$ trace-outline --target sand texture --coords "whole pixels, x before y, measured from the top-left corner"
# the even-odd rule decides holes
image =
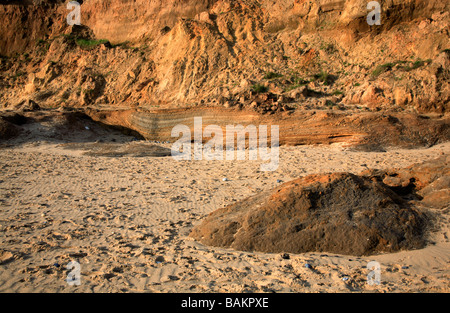
[[[442,144],[426,149],[408,150],[390,149],[385,152],[367,152],[355,151],[340,144],[318,146],[280,147],[280,167],[274,172],[260,172],[260,161],[174,161],[170,156],[128,155],[86,155],[86,145],[74,144],[78,138],[74,137],[67,143],[52,141],[24,141],[1,145],[0,159],[0,292],[274,292],[419,292],[449,291],[449,277],[450,245],[448,241],[448,205],[434,212],[438,218],[427,239],[427,247],[416,250],[381,254],[365,257],[312,252],[297,254],[247,252],[205,246],[189,237],[190,232],[211,212],[261,192],[268,191],[286,182],[311,174],[331,172],[347,172],[357,174],[368,169],[400,168],[450,154],[450,143]],[[73,259],[81,264],[81,286],[69,286],[65,280],[69,271],[65,267]],[[369,261],[378,261],[381,265],[381,285],[369,286],[366,281],[369,271],[366,267]],[[142,141],[124,142],[129,137],[105,132],[102,138],[105,142],[120,142],[124,145],[151,145]],[[156,144],[169,149],[171,144]]]

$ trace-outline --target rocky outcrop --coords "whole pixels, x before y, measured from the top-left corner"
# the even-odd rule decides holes
[[[383,252],[391,252],[403,249],[415,249],[423,247],[425,243],[423,236],[427,219],[425,215],[418,210],[408,207],[407,203],[385,185],[365,177],[344,173],[309,176],[287,183],[276,189],[250,198],[211,213],[202,223],[193,229],[191,236],[204,244],[231,248],[244,251],[281,252],[301,253],[306,252],[327,252],[351,255],[368,255]]]
[[[201,117],[203,128],[209,125],[216,125],[220,127],[225,135],[227,125],[269,125],[279,125],[279,141],[280,145],[328,144],[341,142],[361,149],[370,151],[384,149],[393,146],[411,148],[432,145],[450,140],[450,123],[448,118],[432,119],[415,114],[354,113],[319,111],[287,111],[266,115],[262,115],[253,110],[241,110],[237,108],[198,108],[163,110],[159,109],[149,110],[98,110],[90,109],[85,112],[93,119],[99,122],[110,125],[119,125],[137,132],[149,140],[172,141],[178,139],[171,137],[172,129],[178,125],[185,125],[189,127],[193,137],[194,131],[194,117]],[[269,133],[268,140],[271,138]]]
[[[101,110],[88,108],[78,110],[68,107],[64,107],[57,110],[39,110],[39,105],[33,101],[24,101],[13,111],[0,111],[0,118],[10,123],[9,128],[19,130],[27,120],[61,120],[70,119],[63,123],[57,122],[62,127],[54,132],[62,139],[72,131],[72,126],[78,124],[74,129],[85,129],[79,119],[93,120],[103,126],[107,125],[120,130],[124,133],[139,138],[156,141],[164,141],[174,142],[181,137],[172,137],[172,131],[176,126],[185,125],[191,130],[191,139],[194,140],[194,118],[201,118],[202,127],[203,131],[207,126],[216,125],[221,128],[225,137],[228,126],[268,126],[267,141],[269,145],[272,141],[271,127],[276,124],[279,128],[279,145],[302,145],[344,143],[354,149],[369,151],[382,151],[392,146],[408,148],[414,148],[432,145],[448,141],[450,137],[449,118],[435,119],[424,118],[415,114],[406,114],[362,113],[356,114],[340,112],[314,111],[282,111],[272,114],[262,115],[256,111],[250,109],[226,108],[205,108],[175,109],[165,110],[119,109]],[[206,142],[211,139],[205,135],[202,139]]]
[[[428,209],[439,209],[448,208],[450,203],[449,191],[450,157],[444,156],[438,159],[406,168],[383,171],[370,170],[358,175],[343,173],[312,175],[286,183],[275,189],[252,197],[213,212],[192,230],[191,236],[204,244],[231,248],[239,250],[251,251],[300,253],[313,251],[355,255],[367,255],[379,253],[421,248],[426,244],[427,231],[432,219]]]
[[[443,156],[431,162],[416,164],[404,169],[393,169],[385,171],[368,171],[364,174],[384,183],[397,193],[401,195],[407,195],[412,194],[415,198],[417,203],[422,206],[437,209],[446,209],[450,204],[450,156]]]

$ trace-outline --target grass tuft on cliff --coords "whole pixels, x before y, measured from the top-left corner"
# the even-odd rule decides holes
[[[80,39],[76,39],[76,41],[75,41],[77,45],[83,48],[92,48],[97,46],[101,44],[105,44],[109,42],[108,40],[100,39],[102,40],[98,40]]]
[[[255,92],[258,93],[264,93],[268,91],[268,88],[265,86],[261,84],[257,84],[253,85],[251,89]]]

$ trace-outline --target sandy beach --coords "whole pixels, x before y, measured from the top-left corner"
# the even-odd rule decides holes
[[[288,293],[290,297],[302,293],[450,293],[450,40],[450,1],[273,0],[151,0],[70,1],[66,0],[0,0],[0,155],[0,293],[158,293],[157,300],[173,293],[194,294],[221,293]],[[245,149],[245,159],[229,158],[226,150],[224,160],[196,159],[199,151],[212,152],[213,148]],[[176,143],[182,148],[177,159],[171,154]],[[192,158],[182,159],[188,150]],[[270,149],[279,146],[279,154]]]
[[[280,166],[276,172],[260,172],[259,161],[174,161],[172,157],[102,157],[85,155],[83,150],[74,150],[60,142],[23,140],[13,145],[4,145],[0,151],[0,292],[271,292],[450,292],[450,249],[448,223],[448,208],[442,212],[441,225],[430,233],[430,243],[425,249],[365,257],[359,257],[319,253],[291,254],[287,257],[277,254],[243,252],[204,246],[189,238],[190,231],[208,214],[214,210],[296,178],[314,173],[341,172],[359,173],[368,168],[382,169],[396,167],[404,167],[450,153],[450,143],[440,144],[431,148],[411,150],[391,149],[385,152],[357,152],[343,145],[280,147]],[[367,282],[367,265],[372,260],[381,264],[381,284],[369,286]],[[66,267],[72,260],[80,263],[81,281],[80,286],[69,286],[66,280],[69,271]],[[128,140],[121,135],[115,134],[105,140]],[[151,145],[144,141],[123,144]],[[159,145],[168,148],[172,147],[168,143]]]

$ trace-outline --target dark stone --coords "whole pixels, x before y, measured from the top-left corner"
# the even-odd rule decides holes
[[[276,253],[327,252],[351,255],[370,255],[382,252],[393,252],[405,249],[417,249],[425,246],[424,233],[428,218],[425,214],[413,208],[387,186],[377,180],[346,173],[337,173],[333,174],[312,175],[286,183],[271,191],[260,194],[211,213],[202,223],[193,229],[191,237],[207,245],[233,248],[238,250]]]

